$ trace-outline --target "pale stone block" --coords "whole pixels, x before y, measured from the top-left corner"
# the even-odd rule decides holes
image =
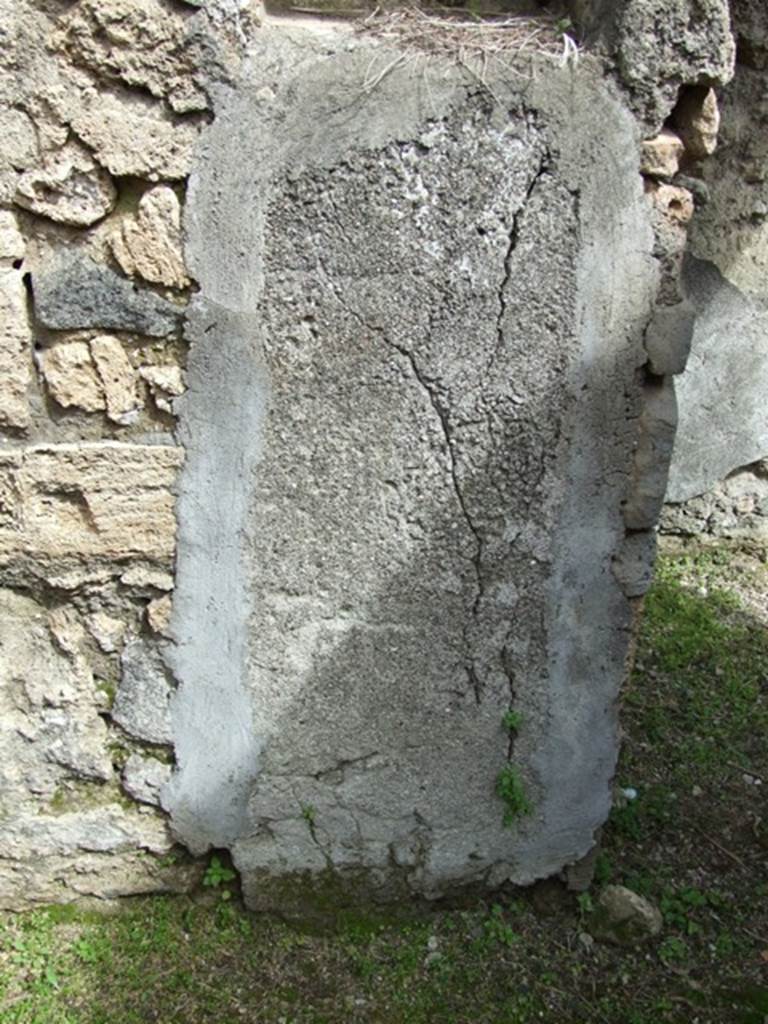
[[[23,428],[28,427],[30,417],[27,396],[27,390],[31,375],[31,333],[27,310],[27,296],[21,269],[0,268],[0,426]],[[5,243],[7,251],[15,249],[17,241],[6,221]]]
[[[132,175],[155,181],[160,179],[178,180],[187,176],[190,170],[192,149],[198,134],[198,128],[192,124],[178,124],[163,114],[155,103],[138,96],[119,97],[93,90],[84,97],[83,104],[72,119],[72,128],[94,152],[98,161],[113,175]]]
[[[156,569],[171,569],[175,542],[174,499],[172,489],[183,455],[181,448],[105,442],[34,446],[0,455],[0,479],[14,499],[15,514],[0,518],[0,566],[15,568],[17,572],[32,571],[51,577],[76,565],[120,561],[119,571],[125,572],[124,560],[136,558],[152,562]]]
[[[680,160],[684,151],[684,144],[678,135],[668,129],[663,129],[658,135],[643,142],[641,148],[641,173],[654,177],[671,178],[678,172]]]
[[[137,216],[124,220],[119,230],[114,233],[110,241],[113,253],[123,270],[130,275],[139,275],[148,281],[182,289],[190,283],[186,274],[182,253],[180,204],[174,190],[167,186],[158,186],[146,192],[140,201]]]
[[[88,151],[78,144],[68,144],[63,149],[48,156],[42,166],[28,171],[19,180],[15,197],[17,205],[55,221],[76,226],[89,226],[106,216],[115,206],[117,192],[109,175],[95,163]]]
[[[120,341],[112,336],[104,335],[93,339],[90,343],[90,351],[104,392],[107,414],[114,422],[124,423],[136,414],[141,405],[136,392],[136,373],[130,362]]]
[[[92,360],[90,347],[86,342],[76,341],[54,346],[44,351],[38,359],[48,392],[59,405],[65,408],[78,408],[88,412],[105,410],[105,400],[102,384]]]

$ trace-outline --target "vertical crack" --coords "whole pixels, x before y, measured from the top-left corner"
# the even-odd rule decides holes
[[[542,177],[548,172],[550,164],[550,153],[546,148],[540,159],[538,167],[527,188],[522,202],[513,215],[508,238],[508,243],[503,262],[503,274],[498,291],[498,311],[496,319],[496,345],[486,368],[487,373],[493,368],[504,346],[504,324],[508,306],[505,294],[511,280],[512,272],[512,259],[519,242],[522,221],[526,208],[534,193]]]

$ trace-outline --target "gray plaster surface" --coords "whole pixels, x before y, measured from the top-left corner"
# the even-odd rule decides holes
[[[714,264],[688,256],[685,271],[685,285],[697,309],[697,317],[689,360],[685,371],[676,381],[679,410],[679,425],[671,466],[667,497],[669,502],[682,502],[709,491],[733,471],[763,458],[768,450],[768,419],[765,400],[768,390],[768,304],[762,297],[745,294],[724,278]]]
[[[617,745],[615,703],[627,648],[630,608],[610,565],[625,539],[620,507],[629,483],[643,333],[655,294],[651,233],[641,193],[634,124],[591,67],[529,66],[486,90],[460,69],[397,61],[397,53],[339,31],[279,27],[262,32],[236,89],[218,92],[215,117],[198,150],[187,206],[187,259],[201,290],[189,314],[190,387],[181,404],[181,438],[188,452],[180,483],[177,591],[168,657],[179,686],[171,711],[178,769],[163,796],[177,836],[194,850],[230,846],[251,907],[286,907],[280,876],[341,874],[382,895],[404,889],[433,897],[459,884],[528,883],[584,856],[608,812]],[[495,780],[511,764],[525,786],[533,811],[505,828]],[[520,714],[521,728],[511,737],[501,722],[510,707]]]

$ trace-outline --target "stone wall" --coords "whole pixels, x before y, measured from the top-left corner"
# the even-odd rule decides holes
[[[0,740],[4,754],[0,777],[0,902],[3,906],[189,887],[199,872],[177,848],[158,805],[160,788],[170,775],[174,758],[167,707],[175,682],[160,658],[158,641],[167,634],[173,588],[176,523],[174,489],[184,454],[174,437],[174,403],[183,391],[187,346],[181,326],[191,289],[182,254],[181,218],[194,143],[211,116],[211,91],[236,69],[243,35],[251,26],[246,11],[156,0],[85,0],[79,3],[7,1],[1,5],[0,304],[0,568]]]
[[[679,386],[680,424],[670,477],[669,502],[662,524],[665,531],[686,535],[764,539],[766,531],[766,491],[764,459],[768,453],[768,419],[765,412],[765,397],[768,392],[768,97],[768,12],[762,2],[739,0],[732,5],[733,28],[737,43],[735,77],[720,93],[722,127],[716,152],[690,171],[698,211],[692,222],[684,282],[696,313],[691,356]]]
[[[682,269],[697,187],[686,171],[711,150],[718,111],[713,85],[726,83],[734,57],[725,4],[619,5],[577,4],[596,55],[569,56],[553,19],[543,21],[532,53],[511,43],[504,61],[488,63],[470,28],[433,38],[428,52],[389,27],[257,16],[238,0],[28,0],[6,4],[1,88],[6,144],[0,158],[0,430],[0,729],[7,754],[0,775],[0,904],[4,906],[192,887],[211,847],[231,850],[250,907],[305,908],[310,890],[381,897],[442,895],[461,885],[524,884],[565,870],[588,853],[608,812],[618,743],[617,706],[637,603],[648,584],[677,417],[672,377],[684,370],[694,313]]]

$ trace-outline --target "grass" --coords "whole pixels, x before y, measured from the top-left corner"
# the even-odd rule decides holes
[[[306,934],[276,920],[246,914],[241,908],[223,859],[209,865],[210,886],[191,898],[154,897],[125,901],[116,912],[102,915],[63,907],[0,917],[0,1021],[5,1024],[342,1024],[704,1024],[763,1024],[768,1013],[768,830],[766,821],[768,706],[768,573],[760,559],[737,550],[684,548],[663,557],[643,618],[636,668],[624,697],[623,721],[627,736],[617,779],[620,788],[637,790],[637,799],[620,798],[604,833],[594,892],[576,897],[554,882],[449,909],[437,907],[408,923],[389,923],[380,916],[346,914],[336,935]],[[622,883],[654,900],[664,916],[664,932],[655,944],[631,951],[590,942],[587,932],[600,885]]]

